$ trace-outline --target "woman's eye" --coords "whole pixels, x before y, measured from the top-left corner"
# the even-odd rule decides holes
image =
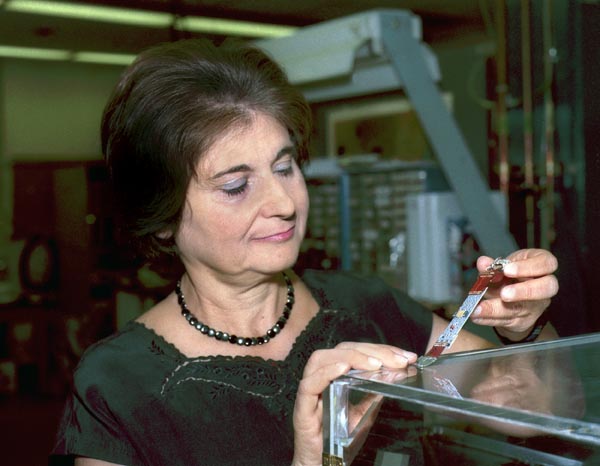
[[[290,176],[293,172],[293,164],[292,160],[287,162],[283,163],[276,166],[274,172],[284,176]]]
[[[246,190],[247,186],[247,180],[243,179],[244,180],[236,180],[226,184],[222,187],[222,191],[229,196],[232,197],[242,194]]]

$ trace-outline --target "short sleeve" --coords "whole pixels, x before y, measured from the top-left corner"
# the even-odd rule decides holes
[[[73,464],[74,458],[80,456],[98,459],[118,464],[130,465],[139,463],[136,459],[126,435],[121,427],[117,417],[105,401],[106,397],[102,394],[97,385],[91,384],[83,374],[89,371],[79,369],[75,374],[75,380],[73,392],[67,398],[62,418],[59,425],[55,446],[50,457],[49,465]]]

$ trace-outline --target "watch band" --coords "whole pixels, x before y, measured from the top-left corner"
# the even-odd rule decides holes
[[[454,343],[460,331],[467,321],[487,291],[490,284],[500,282],[503,277],[503,267],[511,261],[501,258],[496,258],[485,271],[479,274],[478,278],[469,291],[468,295],[457,311],[444,331],[438,338],[430,350],[424,355],[417,359],[416,366],[421,369],[434,363],[440,355]]]

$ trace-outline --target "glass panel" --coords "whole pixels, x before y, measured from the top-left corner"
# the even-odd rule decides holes
[[[369,372],[353,372],[332,384],[343,384],[345,395],[326,405],[326,416],[337,422],[337,435],[333,431],[329,444],[337,446],[337,456],[344,457],[344,464],[405,464],[439,464],[426,460],[433,450],[445,456],[451,450],[461,449],[460,460],[465,462],[460,445],[470,450],[477,449],[475,464],[504,464],[519,458],[523,463],[556,464],[587,464],[588,457],[599,462],[600,442],[600,333],[558,340],[483,351],[445,355],[432,365],[420,371],[411,366],[405,371],[382,370]],[[374,437],[386,438],[388,448],[373,448]],[[326,453],[334,454],[334,450],[325,445]],[[445,464],[451,464],[447,458],[437,458]],[[360,459],[359,463],[352,462],[355,457]],[[370,429],[369,438],[364,433]],[[570,449],[573,454],[563,454]]]

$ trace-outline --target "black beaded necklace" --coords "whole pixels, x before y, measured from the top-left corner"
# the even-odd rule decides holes
[[[295,301],[294,288],[290,279],[283,271],[282,273],[287,286],[287,298],[282,315],[274,326],[267,330],[265,335],[258,337],[239,337],[235,335],[230,335],[229,333],[216,330],[201,322],[188,310],[181,288],[181,281],[179,280],[176,285],[175,290],[181,310],[182,314],[189,324],[203,334],[214,338],[219,341],[228,342],[232,344],[237,344],[241,346],[252,346],[265,344],[278,335],[285,325],[290,316]]]

